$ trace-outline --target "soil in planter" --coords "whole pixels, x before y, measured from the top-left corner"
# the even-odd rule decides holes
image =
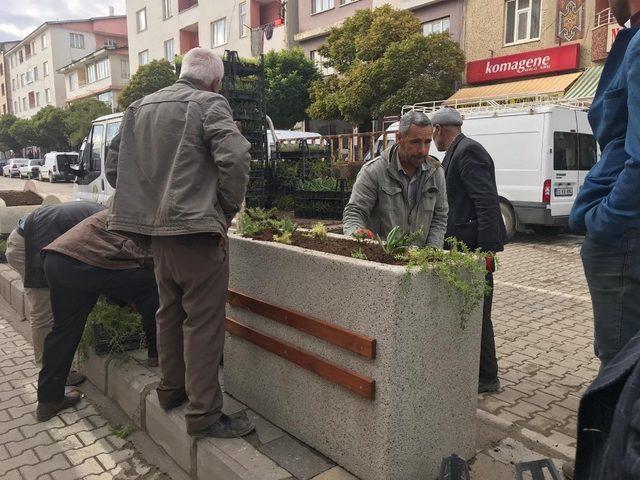
[[[377,243],[372,243],[368,242],[360,243],[350,239],[332,238],[325,240],[321,240],[307,236],[302,232],[295,232],[292,236],[292,245],[317,251],[334,254],[347,257],[352,257],[352,253],[360,248],[362,253],[366,256],[367,260],[386,264],[399,265],[404,265],[406,262],[399,261],[392,256],[385,253]],[[256,240],[268,241],[273,242],[273,232],[266,231],[252,238]]]
[[[43,201],[43,198],[37,194],[31,191],[15,191],[7,190],[5,191],[0,191],[0,197],[5,203],[7,207],[13,206],[41,205]]]

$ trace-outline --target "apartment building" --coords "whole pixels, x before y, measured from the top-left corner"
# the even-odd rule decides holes
[[[606,51],[616,32],[607,9],[608,0],[508,0],[504,1],[466,0],[464,49],[467,57],[466,82],[474,86],[461,89],[453,98],[460,100],[474,98],[493,98],[539,94],[588,100],[593,97],[602,68],[598,63],[606,58]]]
[[[59,69],[58,72],[64,75],[67,103],[71,104],[79,100],[89,98],[95,98],[104,102],[115,112],[118,106],[118,98],[121,91],[128,83],[130,77],[129,58],[128,48],[110,44],[91,53]]]
[[[5,53],[10,69],[11,79],[12,113],[21,118],[30,118],[41,108],[47,105],[62,107],[66,105],[67,94],[64,74],[57,72],[60,68],[86,56],[106,45],[126,46],[126,20],[124,16],[110,16],[89,19],[45,22],[19,43]]]
[[[10,66],[5,57],[5,52],[6,52],[15,46],[20,42],[17,41],[13,42],[4,42],[0,43],[0,115],[10,114],[12,105],[11,96],[11,83]]]
[[[222,56],[225,50],[237,50],[241,57],[251,57],[267,51],[285,49],[293,44],[293,35],[297,28],[297,0],[243,0],[237,1],[215,0],[127,0],[126,7],[131,71],[136,72],[138,67],[156,59],[165,59],[172,62],[176,54],[183,54],[192,48],[198,46],[211,48]]]

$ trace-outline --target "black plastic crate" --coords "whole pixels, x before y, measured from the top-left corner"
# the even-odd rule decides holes
[[[97,324],[93,326],[93,340],[94,350],[97,355],[104,355],[113,352],[113,338],[105,328]],[[118,342],[118,352],[136,350],[140,348],[144,342],[144,333],[134,333],[124,338]]]
[[[346,190],[332,191],[308,191],[296,190],[294,197],[294,216],[301,218],[334,219],[342,219],[344,209],[350,198],[351,192]]]

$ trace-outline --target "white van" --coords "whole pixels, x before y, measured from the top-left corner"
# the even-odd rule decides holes
[[[78,177],[74,190],[76,200],[86,200],[104,204],[115,191],[107,181],[105,173],[105,163],[108,146],[111,141],[118,131],[124,113],[116,113],[100,117],[93,121],[91,130],[81,150],[80,162],[85,172],[84,177]],[[321,138],[321,134],[286,130],[277,130],[270,128],[267,134],[269,158],[275,153],[275,145],[278,140],[290,141],[302,138]],[[267,117],[267,125],[272,125],[271,120]]]
[[[482,144],[492,156],[495,166],[497,187],[501,203],[501,209],[509,237],[513,236],[517,230],[531,228],[542,233],[554,233],[568,224],[568,217],[578,192],[584,181],[585,176],[598,159],[599,150],[588,121],[586,111],[557,105],[546,105],[537,107],[489,111],[467,112],[460,110],[464,117],[463,133]],[[394,144],[398,125],[397,121],[387,129],[387,146]],[[438,152],[433,143],[430,154],[442,161],[445,152]],[[377,155],[383,148],[381,137],[374,146],[374,151]]]
[[[48,181],[52,183],[56,181],[73,181],[75,177],[73,174],[68,172],[68,166],[74,164],[78,164],[78,153],[74,152],[50,152],[45,155],[42,165],[40,166],[38,179],[41,181]]]

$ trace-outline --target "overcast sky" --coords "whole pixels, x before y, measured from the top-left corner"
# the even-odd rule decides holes
[[[0,0],[0,42],[10,40],[20,40],[46,21],[88,18],[108,15],[109,6],[113,6],[117,15],[125,15],[125,0],[108,0],[104,2],[96,2],[84,0]]]

